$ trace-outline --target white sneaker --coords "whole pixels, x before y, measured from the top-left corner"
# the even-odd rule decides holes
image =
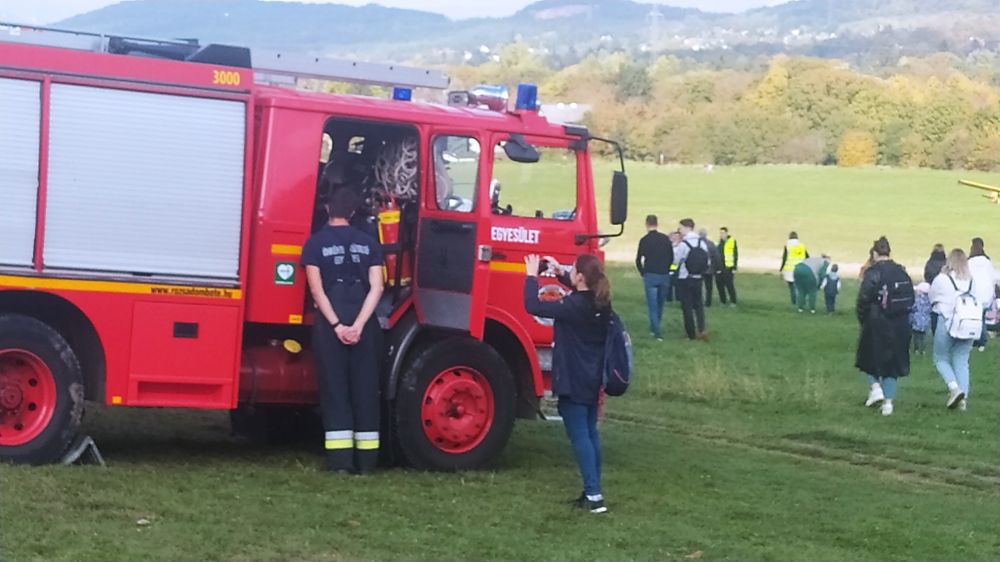
[[[885,399],[883,391],[880,385],[876,385],[872,387],[872,388],[865,403],[865,407],[875,407],[883,403]]]
[[[887,400],[882,403],[881,410],[881,416],[888,416],[892,415],[893,411],[893,404],[891,400]]]
[[[961,411],[966,411],[967,409],[967,399],[963,399],[959,401],[958,409]]]
[[[946,405],[948,409],[953,409],[959,406],[959,403],[965,398],[965,394],[959,387],[954,389],[950,390],[949,397]]]

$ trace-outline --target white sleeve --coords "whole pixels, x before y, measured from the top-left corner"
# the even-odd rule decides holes
[[[934,279],[929,293],[929,297],[932,305],[942,302],[947,289],[951,289],[950,285],[945,274],[939,274]]]
[[[674,248],[674,264],[679,266],[681,263],[687,256],[689,249],[686,243],[682,241],[678,246]]]

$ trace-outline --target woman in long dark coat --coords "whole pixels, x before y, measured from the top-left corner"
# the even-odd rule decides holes
[[[864,273],[856,307],[857,316],[861,326],[856,359],[856,367],[867,375],[870,391],[865,404],[867,408],[881,405],[882,416],[891,416],[898,378],[908,376],[910,369],[909,351],[911,334],[908,313],[913,301],[912,283],[904,268],[891,260],[889,240],[883,237],[876,241],[872,249],[872,264]]]

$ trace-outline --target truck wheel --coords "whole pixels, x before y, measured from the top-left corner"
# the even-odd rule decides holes
[[[463,470],[479,468],[494,460],[505,447],[513,428],[516,392],[511,372],[499,354],[487,345],[470,339],[454,338],[434,344],[419,353],[409,364],[402,377],[395,404],[395,437],[400,450],[410,467],[427,470]]]
[[[60,459],[77,433],[82,418],[84,406],[84,388],[81,368],[76,356],[64,338],[49,326],[34,318],[15,314],[0,315],[0,459],[20,463],[42,464],[55,462]]]

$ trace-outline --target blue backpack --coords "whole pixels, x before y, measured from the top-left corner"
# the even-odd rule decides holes
[[[612,310],[610,317],[605,345],[603,377],[603,385],[605,393],[610,396],[621,396],[627,391],[634,372],[632,346],[630,337],[620,317]]]

